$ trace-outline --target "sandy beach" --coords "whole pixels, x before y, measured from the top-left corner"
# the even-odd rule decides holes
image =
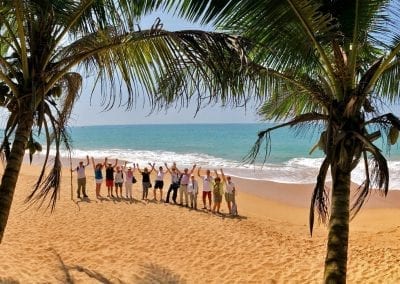
[[[93,174],[91,166],[87,170],[89,199],[84,202],[75,198],[76,176],[73,177],[74,196],[75,200],[71,200],[69,169],[64,169],[61,196],[54,213],[27,207],[24,201],[36,179],[39,170],[37,166],[24,165],[18,184],[5,236],[0,246],[0,282],[11,283],[213,283],[322,283],[327,231],[325,225],[317,225],[312,238],[309,233],[308,220],[309,207],[312,185],[284,184],[234,178],[238,191],[237,195],[239,218],[228,217],[226,203],[222,203],[222,215],[218,216],[202,210],[197,211],[171,204],[141,201],[140,182],[134,185],[134,201],[105,199],[101,201],[95,199]],[[348,270],[348,283],[400,283],[400,191],[391,191],[386,199],[377,195],[372,195],[368,203],[350,225],[350,236]],[[106,189],[103,183],[102,194],[106,195]]]

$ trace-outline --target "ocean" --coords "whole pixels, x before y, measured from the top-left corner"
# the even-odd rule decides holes
[[[261,148],[257,162],[253,164],[244,163],[243,159],[250,150],[257,138],[257,133],[274,125],[266,123],[255,123],[253,124],[168,124],[93,126],[74,127],[70,128],[73,149],[72,157],[82,159],[87,155],[92,156],[97,160],[102,160],[106,157],[112,160],[116,158],[133,163],[138,163],[143,167],[154,162],[158,166],[166,162],[170,164],[176,161],[178,168],[191,167],[194,163],[203,168],[216,169],[223,168],[226,173],[233,176],[250,179],[266,180],[285,183],[315,183],[319,168],[322,161],[323,153],[317,149],[311,156],[309,151],[319,138],[317,131],[308,130],[300,132],[290,128],[284,128],[276,130],[271,134],[271,152],[264,164],[265,143]],[[392,146],[390,153],[385,152],[386,146],[382,142],[378,142],[389,161],[391,189],[400,189],[400,151],[397,145]],[[363,180],[363,167],[359,166],[352,174],[352,181],[359,183]],[[67,156],[67,152],[63,152],[63,156]]]

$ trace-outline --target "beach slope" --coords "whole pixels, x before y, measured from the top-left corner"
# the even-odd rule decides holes
[[[166,283],[321,283],[326,249],[326,227],[317,225],[312,238],[309,233],[308,220],[308,209],[312,185],[277,184],[269,182],[234,179],[238,187],[238,206],[240,217],[232,218],[225,214],[218,216],[202,210],[194,211],[184,207],[156,202],[143,202],[139,199],[139,183],[134,186],[135,200],[95,200],[94,195],[94,184],[91,171],[88,171],[88,201],[71,200],[70,181],[68,170],[64,170],[61,197],[53,214],[43,210],[27,209],[24,201],[36,179],[39,167],[24,165],[15,196],[6,233],[0,248],[0,282],[41,283],[73,282],[78,283]],[[386,200],[375,195],[351,224],[348,269],[348,283],[400,283],[400,197],[397,191],[390,193]],[[223,213],[227,211],[226,204],[222,203]],[[73,185],[76,189],[74,176]]]

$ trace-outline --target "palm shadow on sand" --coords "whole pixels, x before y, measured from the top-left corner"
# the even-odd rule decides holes
[[[142,284],[149,283],[188,283],[185,279],[171,270],[156,264],[147,264],[141,266],[142,273],[139,275],[134,275],[133,282]],[[63,283],[67,283],[72,284],[76,282],[73,277],[72,272],[76,271],[84,274],[92,279],[104,284],[121,283],[126,283],[118,279],[113,278],[112,281],[108,278],[102,274],[94,270],[91,270],[81,266],[77,265],[66,265],[60,255],[54,248],[52,250],[56,257],[58,262],[60,263],[60,267],[64,274],[64,278],[59,280]],[[6,278],[0,278],[0,283],[20,284],[19,282],[12,279]]]
[[[17,284],[21,283],[19,281],[9,277],[4,278],[0,276],[0,283],[5,284]]]
[[[72,275],[71,274],[72,271],[77,271],[85,274],[89,277],[93,279],[98,281],[100,283],[108,284],[115,283],[110,280],[100,273],[96,271],[88,269],[84,267],[77,265],[70,266],[65,264],[61,256],[53,249],[52,249],[58,260],[61,268],[64,273],[64,279],[59,279],[64,283],[75,283],[75,281]],[[118,279],[116,280],[120,283],[124,283]]]
[[[134,283],[144,284],[149,283],[187,283],[187,281],[181,276],[175,273],[171,270],[157,264],[146,264],[141,266],[142,267],[143,275],[139,276],[135,274]]]

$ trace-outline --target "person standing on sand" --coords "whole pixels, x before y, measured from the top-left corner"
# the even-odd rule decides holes
[[[165,203],[169,203],[169,199],[171,192],[173,192],[172,197],[173,202],[176,204],[177,195],[177,191],[180,185],[180,173],[175,164],[174,163],[171,169],[169,169],[167,163],[166,163],[164,164],[168,172],[170,173],[171,177],[171,183],[167,194],[166,201]]]
[[[187,190],[189,195],[190,201],[190,207],[195,209],[196,211],[197,209],[197,201],[198,191],[199,189],[197,180],[195,180],[195,176],[192,174],[190,177],[189,184],[188,182]]]
[[[183,195],[185,198],[185,206],[187,207],[189,206],[188,189],[188,184],[190,180],[190,177],[194,171],[196,165],[193,165],[193,166],[190,172],[188,168],[185,168],[181,177],[180,185],[179,189],[180,205],[183,205]]]
[[[123,172],[119,166],[116,166],[116,169],[114,177],[115,186],[115,190],[117,198],[121,197],[122,199],[122,186],[124,182],[124,176]],[[118,193],[118,188],[119,190],[120,196]]]
[[[93,157],[91,158],[92,162],[92,165],[94,169],[95,178],[96,188],[96,198],[101,198],[102,196],[100,195],[101,185],[103,180],[103,176],[102,171],[103,166],[105,166],[105,161],[102,165],[102,163],[99,163],[95,164],[95,161]]]
[[[142,177],[142,188],[143,186],[142,200],[146,200],[147,202],[148,194],[148,189],[151,188],[150,174],[154,169],[155,163],[151,164],[151,163],[148,164],[152,167],[151,168],[150,172],[146,166],[142,172],[140,168],[138,163],[137,166],[137,170],[141,173]]]
[[[221,179],[218,175],[217,171],[215,171],[216,175],[213,185],[213,199],[214,203],[213,206],[212,213],[220,213],[220,207],[222,200],[224,192],[223,190],[224,184],[221,180]]]
[[[232,207],[235,203],[236,206],[235,199],[235,191],[236,193],[235,184],[231,181],[231,177],[229,176],[225,176],[223,171],[221,168],[220,172],[221,171],[222,178],[225,184],[225,200],[227,203],[228,208],[229,210],[229,214],[234,215],[238,213],[234,212],[232,211],[234,211]]]
[[[160,191],[160,201],[163,201],[163,192],[164,180],[164,176],[167,171],[164,171],[162,166],[160,166],[158,172],[157,170],[157,175],[155,181],[154,189],[153,192],[154,196],[154,200],[157,201],[156,194],[156,190],[159,189]]]
[[[107,198],[108,197],[114,197],[113,195],[114,177],[114,168],[118,163],[118,159],[115,160],[115,164],[113,166],[112,164],[107,162],[108,160],[109,159],[105,158],[105,164],[107,165],[106,170],[106,185],[108,192]]]
[[[125,177],[125,182],[126,196],[127,200],[128,198],[132,199],[133,198],[132,191],[133,181],[135,168],[135,164],[133,164],[133,170],[132,167],[128,167],[125,171],[127,163],[126,161],[125,164],[123,168],[123,170]],[[135,181],[136,183],[136,178]],[[122,194],[121,195],[122,197]]]
[[[71,169],[71,172],[77,171],[77,186],[78,184],[77,191],[77,198],[81,198],[81,192],[82,190],[83,197],[86,198],[88,197],[86,193],[86,180],[85,167],[87,167],[89,164],[89,156],[86,156],[87,160],[86,166],[83,161],[80,161],[78,166],[74,169]]]
[[[214,179],[211,175],[211,173],[209,169],[206,170],[206,174],[205,176],[201,176],[200,170],[201,172],[201,167],[199,167],[197,172],[198,176],[202,179],[203,183],[203,190],[202,195],[203,205],[203,209],[207,209],[206,204],[206,198],[208,198],[209,204],[210,211],[211,209],[211,194],[212,186]]]

